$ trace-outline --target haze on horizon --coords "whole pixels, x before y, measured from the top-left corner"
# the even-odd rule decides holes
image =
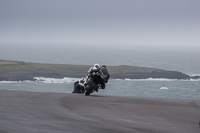
[[[148,47],[150,48],[154,47],[170,49],[185,49],[196,50],[200,49],[200,1],[198,0],[167,0],[169,1],[161,0],[41,0],[1,0],[0,3],[0,46],[11,44],[18,45],[22,44],[31,45],[46,45],[44,44],[52,45],[69,45],[73,44],[80,45],[92,45],[115,46],[120,45],[134,47]]]

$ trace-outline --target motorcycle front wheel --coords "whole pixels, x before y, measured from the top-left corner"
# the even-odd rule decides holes
[[[92,83],[87,86],[86,89],[85,95],[88,96],[90,95],[90,92],[91,94],[96,85],[93,81]]]

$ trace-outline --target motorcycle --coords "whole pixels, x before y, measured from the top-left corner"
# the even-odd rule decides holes
[[[104,78],[102,74],[98,72],[94,72],[91,74],[90,75],[87,80],[87,84],[85,88],[85,95],[88,96],[92,93],[96,91],[98,92],[98,89],[101,88],[101,84],[104,82]]]
[[[85,90],[84,85],[80,84],[76,84],[72,93],[83,93],[81,94],[85,93]]]

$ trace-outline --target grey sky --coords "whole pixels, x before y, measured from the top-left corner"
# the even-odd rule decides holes
[[[78,44],[104,44],[117,45],[121,44],[129,46],[147,46],[184,48],[193,48],[195,49],[200,48],[200,0],[0,0],[0,44],[13,43],[33,43],[37,44],[48,43],[57,44],[55,43],[71,44],[69,43]]]

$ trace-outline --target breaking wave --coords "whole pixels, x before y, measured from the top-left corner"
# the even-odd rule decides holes
[[[164,90],[169,90],[169,88],[167,87],[162,87],[159,89]]]
[[[33,78],[36,79],[36,82],[41,83],[71,83],[76,81],[80,79],[78,78],[72,78],[66,77],[61,79],[57,78],[52,78],[38,77]]]
[[[0,81],[0,83],[8,83],[6,84],[14,83],[18,83],[23,81]]]
[[[124,79],[117,79],[115,80],[120,80],[133,81],[200,81],[200,79],[187,79],[189,80],[185,79],[173,79],[159,78],[154,78],[140,79],[132,79],[126,78]]]
[[[191,74],[191,76],[200,76],[200,74]]]
[[[27,80],[23,81],[0,81],[0,84],[7,84],[14,83],[27,82],[31,82],[46,83],[73,83],[81,78],[72,78],[68,77],[60,78],[54,78],[38,77],[34,77],[35,81],[31,81]],[[127,82],[131,81],[129,82],[134,81],[162,81],[160,82],[165,81],[200,81],[200,79],[195,79],[185,80],[173,79],[157,78],[140,79],[132,79],[127,78],[123,79],[111,79],[109,80],[118,81],[129,81]]]

